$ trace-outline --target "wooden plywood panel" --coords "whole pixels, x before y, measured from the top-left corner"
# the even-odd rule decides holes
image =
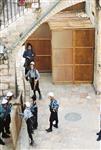
[[[41,72],[51,72],[51,68],[52,70],[51,65],[51,41],[49,40],[44,40],[36,39],[38,40],[33,39],[35,40],[27,40],[27,42],[31,43],[33,47],[33,49],[34,49],[36,54],[35,61],[37,69]]]
[[[66,49],[53,49],[53,65],[66,64],[73,64],[73,49],[72,48],[68,48]]]
[[[75,48],[75,63],[78,64],[93,64],[93,55],[94,51],[93,53],[94,50],[91,48]]]
[[[75,46],[78,47],[94,47],[95,43],[95,41],[94,37],[95,37],[94,33],[94,29],[90,30],[83,30],[85,29],[82,30],[78,29],[80,30],[75,30]]]
[[[81,66],[83,65],[77,65],[79,66],[75,66],[75,82],[78,81],[82,81],[80,82],[85,81],[85,82],[88,81],[92,81],[93,79],[93,65],[87,65]]]
[[[41,72],[51,72],[51,57],[49,56],[39,56],[37,57],[36,58],[35,62],[36,64],[36,68]]]
[[[73,39],[72,35],[73,37],[72,32],[72,30],[63,30],[61,31],[52,31],[52,47],[55,48],[63,48],[72,47],[73,43],[72,37]]]
[[[33,48],[35,51],[36,55],[51,55],[51,41],[49,40],[29,40],[31,41],[27,41],[32,44]]]
[[[87,30],[89,29],[79,29],[77,30],[75,29],[71,31],[71,35],[74,36],[67,41],[71,40],[73,40],[72,41],[70,45],[65,42],[67,42],[66,38],[67,37],[63,36],[62,40],[54,41],[57,43],[53,43],[53,53],[52,51],[53,57],[53,78],[54,82],[70,82],[74,83],[78,82],[80,83],[84,82],[91,83],[93,80],[93,68],[94,44],[94,31],[93,29]],[[71,45],[73,46],[69,47],[67,47]],[[58,36],[60,35],[58,34],[57,34]],[[62,35],[64,34],[59,34]],[[63,32],[62,30],[61,32]],[[73,31],[73,35],[72,33]],[[58,38],[59,40],[59,37]],[[64,47],[66,48],[63,48]]]
[[[73,66],[59,66],[57,67],[53,67],[53,81],[58,82],[72,82],[73,80]]]
[[[38,40],[38,45],[36,53],[38,55],[43,55],[41,54],[46,55],[51,55],[51,41],[49,40],[40,40],[39,42]]]

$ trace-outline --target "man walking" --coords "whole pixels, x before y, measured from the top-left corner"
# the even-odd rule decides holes
[[[30,108],[31,106],[31,104],[27,101],[25,104],[25,109],[23,113],[19,113],[19,115],[23,116],[26,122],[28,135],[30,139],[30,145],[33,145],[34,144],[33,135],[32,137],[33,125],[33,115]]]
[[[35,98],[36,96],[36,91],[38,91],[39,95],[39,99],[42,99],[41,90],[40,92],[39,83],[40,75],[38,71],[35,67],[35,63],[33,62],[32,62],[30,64],[30,69],[27,73],[26,76],[29,80],[31,87],[31,88],[33,91]]]
[[[8,112],[6,119],[6,124],[5,129],[7,134],[10,134],[10,129],[11,117],[10,113],[11,113],[12,104],[9,102],[11,101],[13,97],[13,93],[10,91],[9,91],[6,96],[8,96],[6,98],[8,102],[7,104]]]
[[[50,112],[51,112],[50,115],[50,120],[49,118],[50,123],[50,127],[47,129],[45,130],[48,132],[52,132],[52,126],[53,126],[56,128],[58,128],[58,111],[59,105],[57,101],[54,97],[54,93],[53,92],[49,92],[48,95],[49,100],[50,98],[50,106],[49,104]],[[53,123],[55,120],[55,124],[53,125]]]

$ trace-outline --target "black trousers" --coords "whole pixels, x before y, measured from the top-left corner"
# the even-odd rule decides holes
[[[7,134],[10,130],[11,117],[10,114],[8,115],[7,116],[3,123],[4,125],[4,127],[2,131],[2,134],[5,134],[5,131]]]
[[[101,139],[101,128],[99,132],[99,136]]]
[[[27,126],[27,130],[29,137],[31,140],[32,142],[33,138],[32,136],[33,124],[33,118],[32,117],[28,119],[27,120],[26,122]]]
[[[6,132],[10,131],[10,127],[11,119],[10,113],[8,116],[7,114],[5,127]]]
[[[35,87],[35,80],[36,79],[32,78],[30,80],[31,89],[33,90],[35,96],[36,96],[36,92],[37,90],[40,96],[41,94],[41,92],[39,86],[39,82],[38,80]]]
[[[29,70],[28,68],[25,68],[25,76]]]
[[[4,132],[3,131],[4,126],[3,121],[0,117],[0,133]],[[0,137],[0,142],[2,142],[2,139]]]
[[[3,119],[0,118],[0,133],[3,131],[4,125]]]
[[[50,117],[49,122],[50,120],[50,129],[52,129],[53,123],[53,121],[56,121],[56,125],[58,125],[58,112],[56,111],[57,112],[51,111]]]
[[[33,113],[33,128],[36,129],[37,129],[38,125],[38,109],[36,107],[35,110]]]
[[[26,58],[25,61],[24,65],[25,69],[25,75],[26,75],[30,68],[30,64],[32,60],[33,59],[30,59]]]

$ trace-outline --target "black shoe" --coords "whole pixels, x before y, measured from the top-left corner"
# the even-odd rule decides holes
[[[42,95],[40,93],[39,98],[40,101],[42,99]]]
[[[96,134],[96,135],[100,135],[101,134],[101,130],[97,133]]]
[[[28,77],[26,77],[26,81],[28,81]]]
[[[34,127],[34,130],[38,129],[36,128],[38,127]]]
[[[5,145],[5,144],[1,138],[0,141],[0,145]]]
[[[100,135],[97,139],[97,141],[100,141],[101,139]]]
[[[56,128],[58,128],[58,125],[54,124],[53,126]]]
[[[34,134],[34,130],[32,130],[32,134]]]
[[[48,132],[52,132],[52,129],[49,128],[45,130]]]
[[[10,138],[10,136],[6,134],[4,134],[3,133],[2,138]]]
[[[34,140],[31,140],[30,145],[33,146],[34,142]]]

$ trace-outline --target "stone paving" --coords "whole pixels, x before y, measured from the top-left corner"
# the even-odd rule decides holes
[[[51,74],[41,74],[41,79],[40,84],[42,92],[43,98],[42,100],[37,100],[39,111],[38,117],[39,123],[38,129],[37,129],[33,135],[33,136],[35,143],[33,147],[29,146],[29,141],[26,129],[26,125],[24,119],[23,122],[22,127],[17,146],[17,150],[30,150],[34,149],[39,150],[71,150],[69,149],[76,150],[99,150],[100,148],[100,143],[96,141],[96,137],[97,139],[96,133],[99,129],[99,106],[97,102],[98,98],[100,101],[99,97],[95,95],[92,85],[88,84],[72,85],[73,84],[65,85],[56,85],[52,84]],[[48,110],[49,101],[47,98],[47,93],[50,91],[54,91],[55,95],[56,95],[56,99],[58,99],[60,104],[59,113],[59,128],[57,129],[53,128],[53,132],[51,133],[46,133],[45,129],[48,128],[49,122],[48,123],[49,117],[49,108]]]

